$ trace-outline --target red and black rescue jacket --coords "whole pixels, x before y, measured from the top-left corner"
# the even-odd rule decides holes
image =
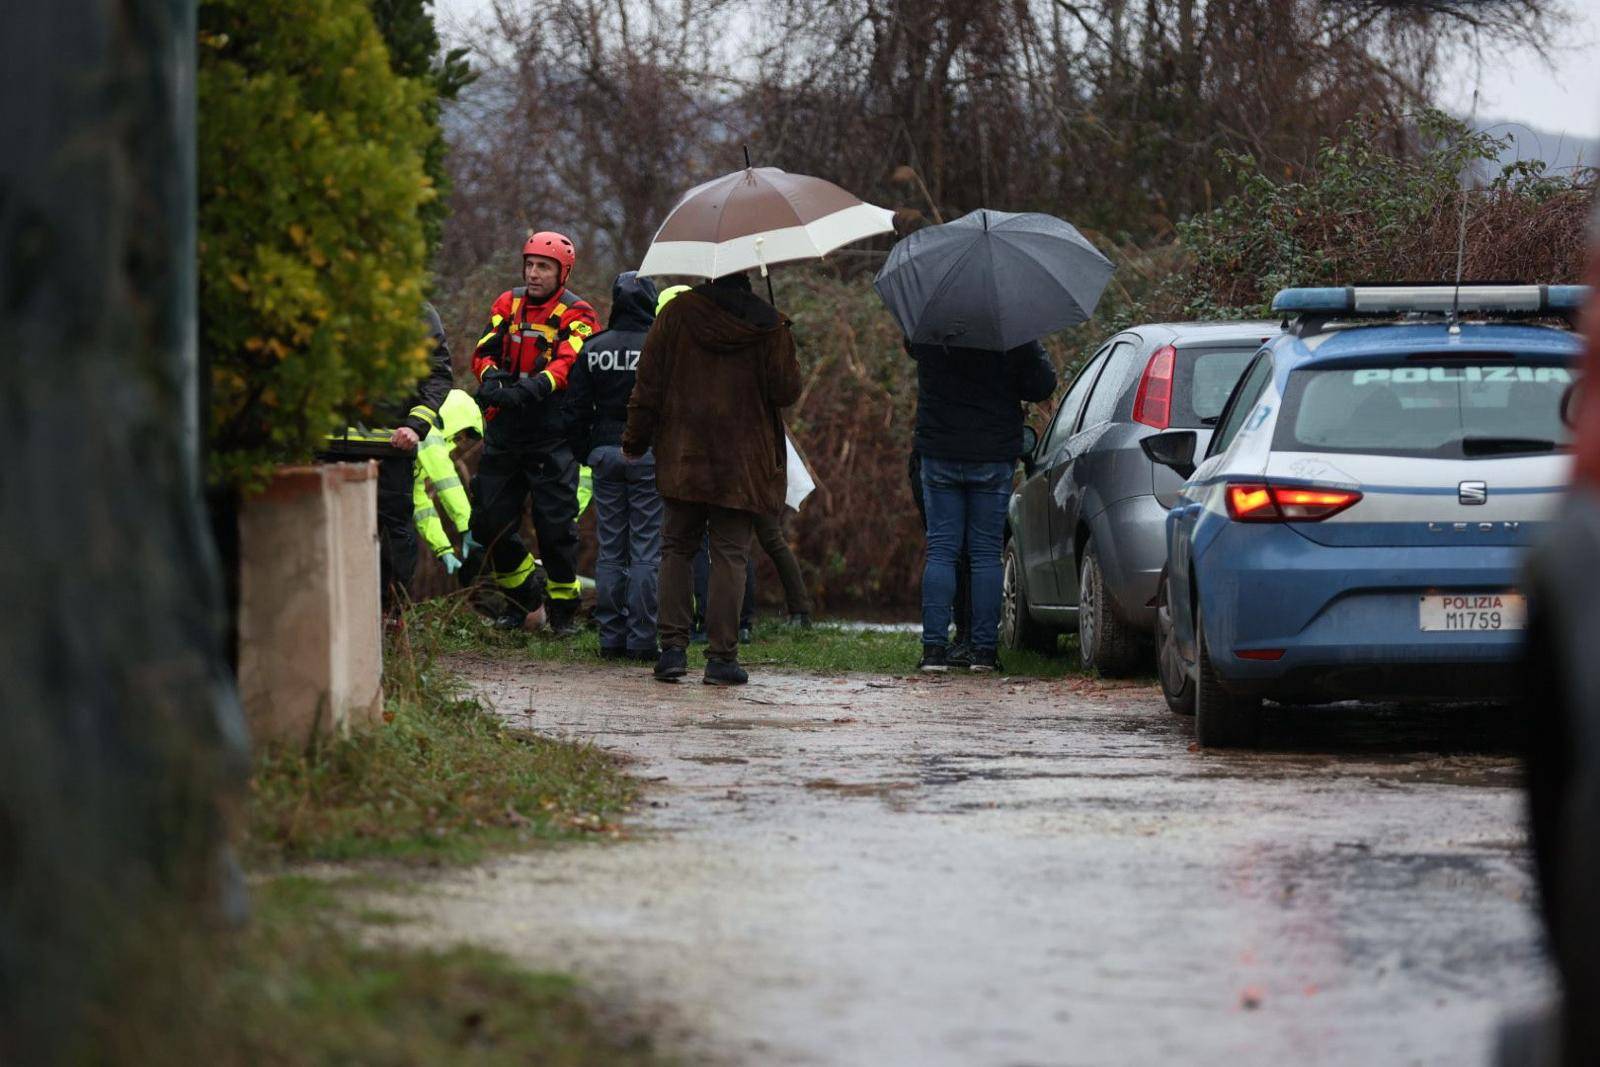
[[[586,340],[599,330],[599,320],[591,304],[564,288],[542,303],[533,303],[527,298],[525,286],[501,293],[492,306],[488,329],[478,342],[471,361],[474,375],[480,382],[490,369],[499,369],[519,378],[546,376],[553,390],[544,401],[510,410],[489,409],[486,436],[491,445],[505,446],[563,439],[567,431],[562,408],[570,371]]]

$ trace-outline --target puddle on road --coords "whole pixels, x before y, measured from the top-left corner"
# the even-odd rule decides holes
[[[764,728],[813,731],[855,720],[805,719],[740,719],[719,718],[692,722],[692,726],[702,729],[725,731],[747,731]]]
[[[844,796],[878,797],[885,800],[895,793],[918,788],[918,783],[900,780],[869,782],[842,782],[832,778],[822,778],[805,781],[804,786],[807,790],[829,792]]]

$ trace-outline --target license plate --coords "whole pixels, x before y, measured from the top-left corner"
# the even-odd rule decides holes
[[[1489,594],[1435,594],[1419,596],[1419,628],[1425,632],[1484,632],[1525,629],[1527,612],[1525,596],[1513,593],[1493,593]]]

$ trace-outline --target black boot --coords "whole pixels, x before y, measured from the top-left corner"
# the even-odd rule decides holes
[[[748,682],[748,674],[735,660],[708,659],[703,679],[704,684],[723,686],[743,685]]]
[[[687,674],[687,659],[686,650],[679,648],[663,648],[654,670],[654,677],[661,681],[674,682]]]
[[[547,615],[549,627],[555,636],[566,638],[574,637],[580,632],[576,621],[577,601],[550,599],[547,606]]]

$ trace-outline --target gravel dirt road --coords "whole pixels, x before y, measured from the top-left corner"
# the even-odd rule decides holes
[[[649,1027],[690,1062],[732,1064],[1483,1064],[1499,1019],[1550,990],[1531,907],[1533,891],[1504,713],[1485,709],[1279,711],[1268,724],[1269,753],[1217,754],[1193,750],[1190,724],[1168,713],[1154,689],[1075,679],[1018,683],[992,678],[821,678],[761,673],[743,690],[653,683],[646,670],[565,668],[463,657],[454,662],[508,718],[541,731],[590,738],[628,758],[649,789],[622,843],[535,852],[437,876],[400,906],[419,915],[412,937],[489,944],[535,966],[572,970],[631,1022]]]

